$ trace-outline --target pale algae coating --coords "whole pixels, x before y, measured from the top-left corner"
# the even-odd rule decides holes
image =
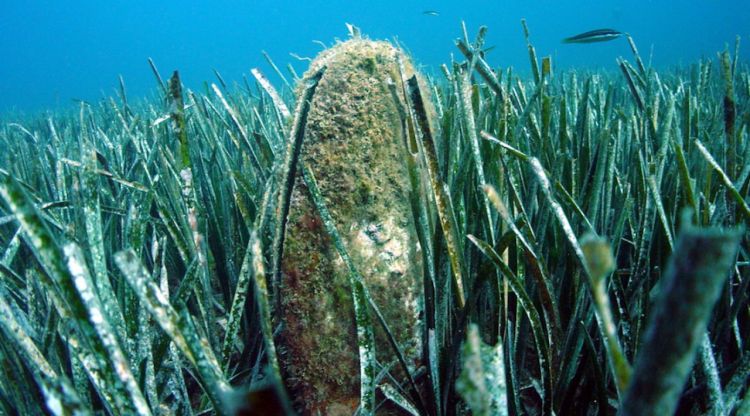
[[[402,58],[406,78],[414,75],[414,69],[402,52],[387,42],[352,39],[322,52],[311,64],[305,78],[312,76],[323,64],[327,67],[314,96],[308,118],[300,160],[311,169],[345,246],[401,348],[410,366],[416,366],[421,355],[422,263],[409,198],[411,189],[406,164],[407,153],[399,109],[388,85],[389,80],[394,81],[401,106],[406,109],[397,56]],[[281,270],[279,315],[283,324],[279,339],[284,377],[301,414],[351,415],[359,403],[359,362],[355,319],[347,268],[326,232],[298,168],[291,199]],[[375,330],[377,359],[382,365],[394,364],[391,371],[403,377],[385,335],[375,317],[371,316]]]

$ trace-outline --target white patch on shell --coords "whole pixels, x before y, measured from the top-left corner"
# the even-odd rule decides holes
[[[404,274],[407,268],[408,255],[406,245],[409,237],[407,231],[397,225],[394,217],[390,217],[381,223],[368,223],[364,224],[354,223],[352,226],[352,234],[355,234],[353,241],[354,249],[358,255],[367,260],[371,259],[376,256],[385,262],[389,272],[394,273]]]
[[[352,242],[352,252],[364,262],[358,267],[375,262],[380,272],[372,272],[365,274],[369,285],[378,285],[382,287],[388,287],[395,275],[401,278],[413,278],[407,275],[410,269],[409,238],[408,230],[398,225],[394,217],[388,217],[385,221],[376,223],[354,223],[350,229],[350,235],[353,235]],[[404,293],[406,297],[407,309],[415,312],[415,320],[419,312],[418,298],[412,292]]]

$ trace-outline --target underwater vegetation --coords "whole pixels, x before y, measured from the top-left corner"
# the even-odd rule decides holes
[[[484,52],[485,27],[471,40],[466,32],[455,42],[461,56],[432,77],[422,77],[399,47],[367,40],[351,25],[350,38],[321,53],[304,75],[276,70],[283,84],[275,88],[257,68],[243,84],[231,87],[220,77],[201,91],[184,90],[177,71],[166,81],[152,61],[159,98],[138,102],[129,101],[124,82],[117,97],[67,112],[9,120],[0,123],[0,414],[225,415],[322,414],[457,415],[581,415],[750,414],[750,259],[748,230],[750,183],[750,67],[727,50],[689,66],[659,71],[645,65],[629,35],[633,58],[618,58],[612,71],[554,71],[551,57],[538,57],[524,22],[532,77],[521,77],[510,68],[491,68]]]

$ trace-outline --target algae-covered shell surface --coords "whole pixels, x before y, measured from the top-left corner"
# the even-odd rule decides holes
[[[411,189],[405,159],[407,154],[399,106],[406,108],[397,57],[403,61],[404,77],[413,76],[414,70],[402,52],[387,42],[352,39],[324,51],[313,61],[305,80],[325,64],[326,70],[318,85],[310,106],[300,158],[311,170],[347,250],[410,365],[417,365],[421,352],[421,328],[420,323],[422,275],[421,253],[415,231],[409,196]],[[359,362],[356,325],[347,268],[326,231],[302,177],[298,172],[293,187],[281,265],[279,317],[283,326],[278,338],[283,376],[301,414],[351,414],[359,404]],[[393,364],[396,358],[381,329],[374,318],[377,361],[382,365]],[[396,83],[396,97],[392,93],[388,82]]]

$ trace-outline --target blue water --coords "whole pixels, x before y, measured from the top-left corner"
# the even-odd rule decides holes
[[[625,38],[602,44],[562,45],[561,38],[605,26],[631,33],[645,59],[660,69],[694,62],[703,57],[713,57],[728,44],[733,51],[736,34],[742,37],[741,59],[747,63],[750,54],[750,4],[747,0],[625,1],[470,1],[458,2],[436,1],[224,1],[107,1],[77,0],[65,1],[3,0],[0,4],[0,112],[33,112],[72,107],[75,98],[95,102],[116,93],[119,74],[124,78],[130,100],[154,94],[156,85],[146,59],[152,57],[165,79],[178,68],[185,83],[192,89],[203,89],[203,82],[217,82],[212,70],[218,70],[228,83],[239,82],[255,66],[271,77],[272,71],[260,52],[265,50],[282,69],[290,62],[301,74],[308,64],[291,57],[290,53],[313,58],[322,48],[314,39],[328,44],[347,37],[346,22],[353,23],[372,39],[398,39],[428,71],[459,54],[452,41],[461,35],[461,20],[465,21],[471,37],[481,24],[489,27],[486,45],[496,47],[486,56],[492,67],[512,67],[519,73],[528,72],[529,64],[520,18],[526,18],[538,56],[552,56],[555,70],[570,68],[614,69],[617,56],[632,58]],[[436,10],[438,17],[422,13],[427,10]]]

